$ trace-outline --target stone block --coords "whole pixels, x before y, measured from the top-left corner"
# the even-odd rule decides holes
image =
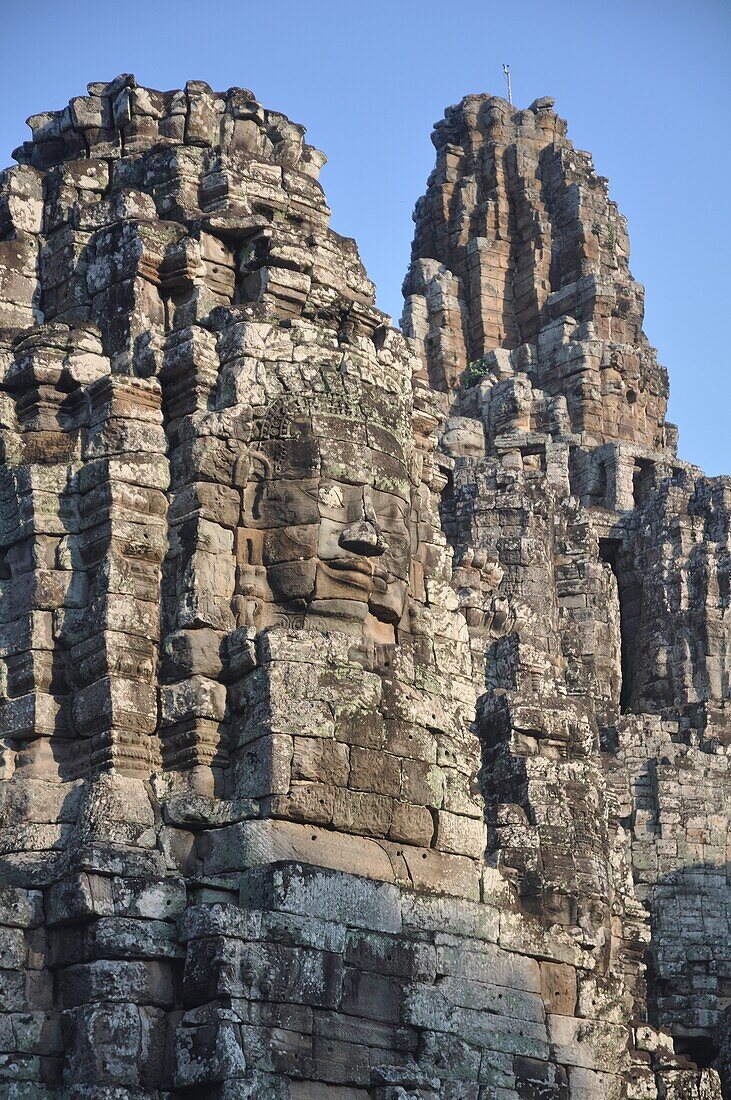
[[[304,946],[338,954],[342,954],[345,948],[346,928],[342,923],[289,913],[277,912],[261,913],[261,937],[276,943],[281,943],[287,946]]]
[[[464,936],[481,941],[497,943],[500,925],[500,911],[492,906],[464,899],[426,895],[420,896],[412,892],[404,893],[402,903],[404,925],[406,929],[413,929],[420,933],[433,933],[448,928],[452,936]]]
[[[348,747],[338,742],[322,737],[298,737],[294,737],[291,770],[292,780],[317,780],[339,786],[347,785],[350,765]]]
[[[255,908],[280,910],[342,922],[349,926],[387,932],[399,932],[402,926],[400,894],[396,887],[388,883],[376,882],[361,877],[295,863],[283,863],[248,871],[241,878],[241,904]]]
[[[438,988],[415,984],[408,988],[405,995],[404,1022],[433,1031],[455,1034],[472,1045],[483,1047],[499,1053],[518,1054],[548,1061],[550,1054],[545,1025],[538,1022],[494,1015],[453,1005],[442,997]]]
[[[392,804],[390,825],[388,835],[391,840],[421,847],[426,847],[430,846],[435,830],[434,819],[431,812],[425,807],[395,800]]]
[[[562,964],[543,961],[539,963],[541,982],[541,993],[547,1012],[570,1016],[575,1013],[577,1002],[577,978],[576,971],[573,967]]]
[[[126,917],[102,917],[91,926],[90,933],[93,957],[99,959],[168,959],[184,957],[185,951],[177,941],[177,929],[174,923],[156,920],[144,920]]]
[[[462,978],[444,977],[439,980],[438,987],[440,994],[450,1003],[462,1007],[538,1023],[545,1023],[545,1011],[540,998],[532,993],[512,989],[508,986]]]
[[[290,1089],[290,1100],[368,1100],[370,1093],[368,1089],[356,1087],[337,1085],[332,1085],[320,1082],[309,1082],[293,1080]]]
[[[32,928],[37,926],[41,923],[43,911],[41,893],[36,890],[29,890],[0,883],[0,924],[23,928]]]
[[[479,870],[476,864],[466,857],[440,852],[433,849],[427,850],[403,846],[402,852],[413,888],[419,892],[454,895],[474,900],[478,899],[480,895]]]
[[[23,968],[26,962],[28,954],[28,945],[23,930],[18,928],[6,928],[0,927],[0,968],[14,970],[19,970]]]
[[[0,969],[0,1002],[6,1012],[22,1012],[28,1010],[26,994],[26,985],[23,974],[17,971]]]
[[[340,834],[335,831],[289,821],[246,821],[230,826],[209,830],[199,838],[198,844],[204,863],[205,874],[210,875],[240,871],[241,866],[256,867],[283,861],[310,862],[318,866],[349,873],[355,865],[371,879],[392,882],[397,878],[392,858],[382,845],[371,839]]]
[[[227,939],[257,940],[261,933],[261,914],[256,911],[241,909],[235,905],[218,904],[200,904],[188,907],[180,913],[178,921],[178,934],[181,942],[186,943],[191,940],[212,937],[223,937]]]
[[[403,997],[403,986],[400,980],[387,975],[347,968],[344,977],[341,1008],[346,1014],[359,1016],[367,1019],[397,1024],[401,1018],[401,1008]]]
[[[67,1071],[78,1085],[113,1090],[139,1090],[153,1088],[159,1083],[164,1065],[164,1037],[165,1025],[163,1016],[130,1004],[105,1003],[97,1005],[85,1005],[69,1009],[63,1013],[63,1029],[68,1056]]]
[[[355,790],[371,792],[394,797],[399,794],[401,787],[401,765],[397,757],[382,752],[356,746],[353,746],[350,752],[350,771],[349,786]]]
[[[41,1011],[13,1014],[6,1017],[12,1033],[12,1046],[8,1046],[7,1050],[16,1050],[22,1054],[59,1055],[63,1053],[63,1037],[60,1017],[58,1013]]]
[[[628,1055],[627,1051],[628,1037],[627,1028],[598,1020],[585,1021],[561,1015],[549,1014],[547,1020],[549,1037],[556,1050],[559,1061],[566,1065],[582,1069],[602,1072],[609,1064],[618,1075],[622,1075],[628,1068]]]
[[[373,932],[351,931],[347,935],[344,958],[346,965],[357,969],[422,981],[433,980],[436,974],[436,951],[430,944],[417,940],[410,940],[400,936],[391,936]]]
[[[97,1001],[148,1005],[171,1006],[174,996],[170,965],[157,961],[146,962],[101,960],[69,967],[58,974],[58,990],[61,1005],[66,1009]]]
[[[111,884],[113,903],[113,913],[118,916],[155,920],[171,920],[186,910],[186,889],[183,883],[174,879],[138,879],[126,877],[117,877],[112,880]]]
[[[48,890],[46,898],[46,920],[49,927],[91,920],[101,916],[114,914],[114,905],[111,880],[105,877],[80,873],[60,880],[52,885]]]
[[[335,828],[348,832],[369,836],[386,836],[390,826],[393,800],[385,796],[368,792],[354,791],[343,788],[337,788],[334,799],[332,819]]]
[[[243,1049],[240,1029],[237,1023],[224,1019],[219,1022],[192,1027],[179,1026],[175,1035],[175,1068],[174,1085],[179,1088],[189,1088],[205,1086],[219,1082],[243,1078],[246,1072],[246,1061]]]
[[[446,811],[440,811],[437,818],[437,824],[436,847],[441,850],[461,855],[465,855],[475,858],[481,858],[484,854],[487,841],[485,824],[481,821],[473,818],[450,813]]]
[[[286,795],[290,788],[293,747],[293,738],[278,734],[271,736],[264,736],[246,746],[237,761],[237,772],[236,785],[238,797],[246,798],[259,798],[275,795]]]
[[[494,945],[480,942],[478,950],[471,950],[462,943],[454,942],[437,947],[437,973],[445,975],[464,978],[480,982],[505,986],[511,989],[540,994],[541,989],[539,964],[533,959],[504,952]]]

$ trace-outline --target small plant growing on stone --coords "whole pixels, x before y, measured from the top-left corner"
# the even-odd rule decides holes
[[[470,362],[462,377],[462,384],[464,388],[470,388],[484,379],[489,374],[489,366],[485,357]]]

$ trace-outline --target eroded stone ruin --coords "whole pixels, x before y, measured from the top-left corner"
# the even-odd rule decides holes
[[[574,150],[548,98],[520,111],[495,96],[467,96],[433,131],[438,160],[418,208],[401,332],[379,311],[354,243],[333,232],[317,175],[325,157],[304,142],[304,130],[239,88],[218,94],[199,81],[162,94],[123,76],[29,122],[33,135],[0,178],[1,527],[0,1096],[13,1100],[234,1100],[395,1100],[406,1097],[454,1100],[718,1100],[729,1087],[730,906],[727,880],[731,485],[676,458],[676,429],[666,422],[667,377],[642,331],[643,291],[629,273],[627,227],[587,154]]]

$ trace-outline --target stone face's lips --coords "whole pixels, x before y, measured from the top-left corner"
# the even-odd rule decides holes
[[[323,561],[324,565],[338,571],[345,571],[370,577],[372,577],[374,572],[373,565],[366,559],[355,558],[330,558]]]

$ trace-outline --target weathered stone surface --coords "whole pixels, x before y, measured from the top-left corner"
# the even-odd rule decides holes
[[[586,154],[573,149],[549,98],[520,111],[497,97],[467,96],[434,129],[437,166],[418,205],[402,332],[381,313],[353,242],[334,233],[317,175],[325,157],[304,142],[304,130],[239,88],[218,93],[199,80],[171,93],[142,88],[128,73],[29,121],[32,134],[0,181],[0,1094],[14,1100],[402,1100],[407,1096],[453,1100],[718,1100],[731,1086],[728,849],[731,484],[676,459],[677,430],[666,422],[667,378],[642,330],[643,290],[629,274],[627,228]]]

